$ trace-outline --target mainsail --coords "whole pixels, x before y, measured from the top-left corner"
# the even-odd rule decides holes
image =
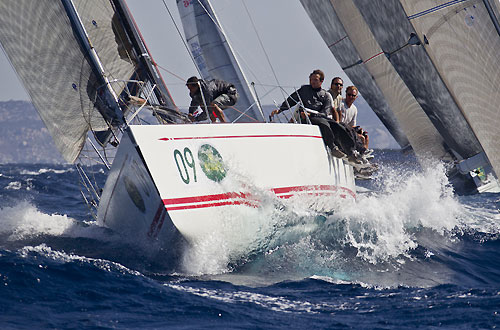
[[[450,148],[461,158],[468,158],[482,152],[481,146],[465,117],[451,90],[426,51],[425,38],[419,40],[415,36],[416,32],[408,18],[399,0],[353,0],[380,46],[417,101],[425,112]]]
[[[239,117],[238,121],[262,121],[264,120],[255,97],[226,38],[221,26],[208,0],[177,0],[177,4],[181,19],[186,39],[194,59],[203,79],[207,80],[214,79],[220,79],[234,84],[238,91],[239,97],[234,109],[229,108],[224,112],[230,121],[234,121]],[[240,114],[246,111],[245,115]]]
[[[385,56],[359,12],[351,0],[300,0],[325,41],[347,75],[358,87],[365,98],[372,108],[403,148],[403,141],[409,141],[417,155],[421,157],[431,157],[436,159],[451,158],[447,153],[444,147],[444,141],[429,119]],[[406,137],[400,131],[400,126]],[[391,118],[394,112],[395,118]]]
[[[500,51],[500,30],[498,30],[498,2],[494,1],[492,7],[489,0],[481,1],[451,1],[423,0],[419,1],[401,0],[402,5],[412,26],[418,34],[421,40],[426,40],[424,48],[457,105],[478,139],[496,174],[500,174],[500,144],[497,139],[500,125],[500,67],[499,61]]]
[[[130,79],[135,71],[135,64],[137,60],[131,50],[132,47],[124,30],[118,16],[109,0],[72,0],[92,44],[98,53],[100,59],[105,70],[105,74],[111,82],[111,85],[117,96],[121,93],[126,84],[125,80]]]
[[[44,0],[35,1],[27,0],[6,0],[0,2],[0,41],[4,50],[31,98],[40,116],[54,140],[56,146],[66,161],[73,163],[78,156],[86,140],[88,129],[103,130],[109,127],[97,108],[96,100],[98,87],[101,83],[93,68],[87,55],[83,52],[73,30],[62,1]]]
[[[0,2],[0,43],[29,94],[33,103],[53,138],[57,147],[66,161],[73,162],[77,159],[86,141],[88,131],[99,132],[97,138],[103,145],[112,134],[111,128],[122,124],[128,108],[127,100],[129,95],[147,97],[150,104],[162,106],[166,110],[176,110],[175,105],[147,49],[123,0],[63,0],[21,1],[10,0]],[[161,117],[165,120],[171,119],[168,114]]]

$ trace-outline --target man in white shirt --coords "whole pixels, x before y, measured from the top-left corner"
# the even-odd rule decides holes
[[[357,98],[358,94],[358,89],[354,86],[349,86],[346,90],[346,97],[343,101],[343,103],[340,109],[342,117],[341,118],[341,122],[352,127],[356,126],[357,112],[357,107],[353,103],[356,98]]]
[[[349,86],[346,90],[346,96],[340,109],[342,114],[341,118],[341,122],[354,129],[359,139],[362,143],[365,150],[368,150],[369,138],[367,132],[360,127],[356,126],[357,114],[357,107],[353,103],[357,97],[359,92],[356,86]]]

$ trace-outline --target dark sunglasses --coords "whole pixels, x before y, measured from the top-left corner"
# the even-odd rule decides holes
[[[339,86],[343,86],[343,84],[341,83],[334,83],[334,85]]]
[[[345,95],[347,95],[348,96],[355,97],[358,95],[354,94],[349,94],[351,93]]]

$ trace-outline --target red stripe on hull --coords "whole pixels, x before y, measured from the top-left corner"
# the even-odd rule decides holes
[[[214,136],[192,137],[179,137],[165,138],[161,138],[158,140],[165,141],[172,141],[187,140],[210,139],[218,139],[239,138],[265,138],[276,137],[280,138],[284,137],[293,138],[319,138],[321,139],[323,137],[316,135],[240,135],[236,136],[232,135],[227,135],[229,136]]]
[[[160,220],[160,215],[163,213],[164,209],[164,204],[163,206],[161,202],[154,217],[149,229],[148,234],[149,237],[153,237],[156,236],[160,229],[163,223],[163,219]],[[160,223],[158,222],[161,221]]]
[[[177,204],[189,203],[198,202],[204,202],[224,199],[239,198],[243,198],[245,199],[249,197],[249,194],[239,193],[234,192],[225,193],[219,194],[209,195],[190,197],[175,198],[167,199],[163,199],[163,203],[166,205]]]
[[[190,209],[196,209],[201,208],[214,207],[230,205],[244,205],[256,208],[258,207],[258,205],[255,201],[245,200],[236,200],[234,201],[228,201],[211,203],[203,204],[198,204],[182,206],[173,206],[175,207],[165,206],[165,208],[169,211],[181,210]]]
[[[242,193],[231,192],[219,194],[198,196],[177,198],[162,199],[166,209],[170,211],[179,210],[193,209],[231,205],[245,205],[257,208],[261,202],[257,198],[253,198],[252,194]],[[338,187],[331,185],[317,185],[313,186],[302,186],[275,188],[270,190],[280,199],[288,199],[299,194],[294,194],[293,192],[299,193],[301,195],[318,196],[333,195],[337,193],[339,189],[345,191],[355,198],[355,194],[349,189],[342,187]],[[339,196],[344,199],[348,196],[344,193],[341,193]],[[189,205],[179,205],[181,204],[191,204]]]

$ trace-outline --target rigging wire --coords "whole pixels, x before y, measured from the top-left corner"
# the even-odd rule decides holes
[[[149,101],[149,99],[153,93],[155,88],[156,88],[156,84],[155,84],[147,96],[144,102],[133,114],[127,121],[126,119],[126,125],[128,126],[132,121],[144,107]]]
[[[253,20],[247,7],[244,0],[242,0],[242,3],[244,7],[252,25],[254,31],[256,35],[260,45],[265,55],[267,61],[270,67],[274,77],[278,86],[280,85],[280,83],[277,76],[273,66],[267,53],[264,47],[263,43],[257,30]],[[286,99],[286,96],[281,89],[282,93],[282,97]]]
[[[328,48],[330,48],[334,46],[345,39],[349,37],[347,35],[345,36],[329,45],[328,44]]]
[[[418,18],[431,13],[459,3],[468,1],[470,0],[453,0],[434,7],[432,7],[426,10],[420,12],[413,15],[407,16],[408,20],[412,20],[413,19]]]
[[[185,47],[192,60],[195,65],[196,69],[201,77],[201,73],[198,67],[197,68],[196,62],[187,44],[187,43],[184,39],[176,22],[175,21],[171,12],[165,1],[166,0],[162,0],[163,3],[174,25]]]
[[[241,53],[235,50],[233,50],[229,43],[229,39],[219,22],[216,18],[214,12],[214,16],[212,16],[210,12],[202,2],[201,0],[198,0],[198,2],[203,9],[207,15],[209,17],[216,27],[224,37],[226,40],[227,44],[231,50],[233,52],[243,61],[247,68],[247,69],[254,78],[256,80],[260,83],[260,82],[257,75],[251,70],[251,66],[249,64],[241,54]]]
[[[184,78],[178,75],[171,71],[160,65],[156,62],[152,60],[152,63],[161,69],[178,79],[183,82],[181,83],[184,85],[186,82]]]

